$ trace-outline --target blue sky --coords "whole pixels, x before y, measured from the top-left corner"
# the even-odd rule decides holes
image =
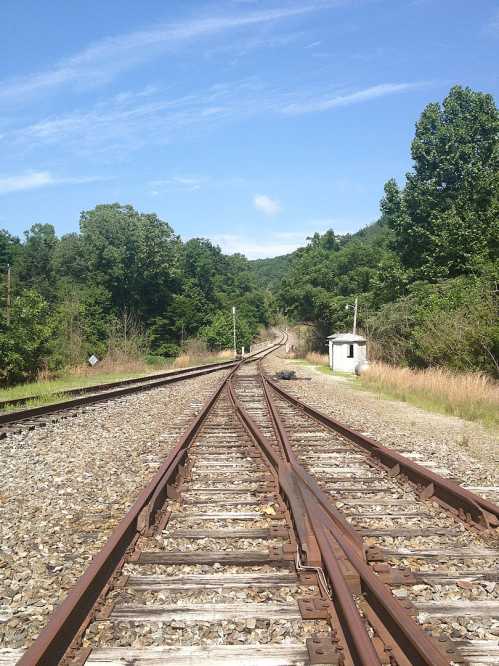
[[[229,252],[241,251],[251,258],[290,252],[312,233],[331,227],[339,233],[354,231],[376,219],[384,181],[393,176],[401,180],[410,166],[409,149],[415,122],[426,103],[442,99],[455,83],[498,94],[499,4],[491,0],[230,0],[206,1],[122,0],[71,2],[64,0],[2,0],[0,11],[0,226],[18,235],[38,221],[52,223],[59,234],[77,230],[80,212],[99,203],[126,202],[145,212],[155,211],[183,237],[207,236]]]

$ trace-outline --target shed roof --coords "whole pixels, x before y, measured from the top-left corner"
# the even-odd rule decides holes
[[[331,335],[326,338],[338,343],[347,342],[366,342],[366,338],[361,336],[350,333],[338,333]]]

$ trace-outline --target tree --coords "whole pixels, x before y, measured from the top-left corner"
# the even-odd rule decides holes
[[[405,190],[401,194],[392,180],[387,183],[381,209],[387,222],[395,232],[394,246],[406,268],[414,270],[416,277],[433,280],[474,272],[479,265],[497,257],[499,236],[499,113],[491,95],[455,86],[441,104],[432,103],[425,108],[416,126],[416,132],[411,148],[414,165],[413,171],[408,173]]]
[[[25,240],[20,253],[17,265],[17,279],[24,288],[35,288],[47,301],[52,301],[55,294],[55,276],[53,264],[54,252],[58,242],[53,225],[36,223],[25,234]]]
[[[53,324],[50,318],[48,303],[34,290],[27,290],[22,295],[15,297],[12,303],[11,318],[9,327],[3,321],[0,325],[0,381],[5,384],[34,378],[45,362],[49,352],[49,343],[53,330]]]
[[[5,266],[9,264],[12,265],[19,254],[21,246],[18,238],[13,236],[3,229],[0,229],[0,270],[4,270]]]
[[[211,349],[218,351],[222,349],[233,349],[233,323],[231,311],[222,311],[215,314],[209,325],[200,330],[200,335],[204,338]],[[251,330],[247,321],[242,317],[238,315],[236,318],[236,341],[238,352],[243,345],[247,350],[256,332]]]
[[[116,312],[128,307],[146,324],[153,318],[166,310],[176,287],[179,240],[169,225],[154,214],[141,214],[131,206],[115,205],[99,205],[95,209],[81,213],[80,226],[83,257],[93,282],[105,288],[110,295],[110,306]]]

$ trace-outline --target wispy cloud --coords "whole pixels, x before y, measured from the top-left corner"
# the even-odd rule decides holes
[[[256,194],[254,197],[253,202],[255,209],[263,213],[268,216],[274,216],[281,212],[282,209],[280,203],[276,200],[267,195],[260,194]]]
[[[194,90],[188,94],[180,96],[166,95],[164,91],[152,87],[134,92],[129,91],[100,101],[91,108],[45,118],[30,124],[8,130],[5,124],[0,140],[4,145],[13,144],[16,148],[20,145],[29,149],[39,146],[62,146],[64,150],[93,156],[98,152],[102,154],[108,153],[114,159],[144,145],[161,142],[166,144],[177,139],[180,133],[188,128],[191,133],[198,127],[204,131],[232,119],[241,119],[264,114],[292,116],[318,111],[333,110],[337,107],[365,102],[388,95],[405,92],[422,87],[424,83],[379,84],[353,93],[324,98],[302,88],[284,90],[273,87],[254,77],[215,84],[203,90]]]
[[[368,101],[389,95],[406,92],[426,86],[428,82],[416,82],[414,83],[385,83],[372,86],[352,93],[330,97],[315,98],[305,102],[290,104],[282,109],[283,114],[298,115],[313,112],[320,112],[343,106],[347,106]]]
[[[0,178],[0,194],[7,194],[13,192],[29,190],[48,186],[70,184],[80,184],[94,182],[102,179],[94,177],[59,177],[53,176],[49,171],[39,171],[37,172],[30,172],[19,175]]]
[[[222,33],[253,26],[267,24],[321,10],[342,3],[333,0],[327,1],[316,0],[298,5],[235,14],[231,16],[223,15],[193,19],[184,22],[165,24],[153,28],[107,38],[96,43],[68,58],[63,59],[52,68],[25,77],[0,82],[0,99],[18,98],[23,96],[72,84],[96,85],[107,82],[120,72],[156,56],[165,51],[174,51],[184,44],[194,40],[218,35]]]
[[[168,190],[178,190],[186,192],[190,192],[200,190],[203,184],[206,184],[207,179],[202,177],[186,176],[174,176],[170,178],[154,180],[149,183],[151,194],[156,195],[160,194],[161,191]]]
[[[65,149],[74,149],[84,153],[114,150],[122,151],[141,146],[151,141],[167,143],[183,129],[199,124],[205,128],[235,114],[247,114],[259,109],[254,101],[262,96],[261,85],[253,79],[213,85],[204,90],[177,97],[166,97],[163,91],[152,91],[146,97],[142,91],[117,95],[99,102],[88,110],[75,110],[68,113],[46,118],[25,126],[3,132],[0,140],[29,146],[62,144]]]

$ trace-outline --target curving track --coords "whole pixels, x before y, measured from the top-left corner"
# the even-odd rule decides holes
[[[19,665],[67,663],[148,666],[163,664],[305,664],[386,664],[439,666],[453,663],[490,664],[499,662],[499,647],[493,629],[499,625],[499,603],[494,592],[499,551],[494,545],[499,507],[472,494],[303,405],[265,375],[259,362],[238,364],[211,397],[180,440],[42,634],[20,660]],[[454,628],[458,617],[470,618],[477,629],[464,634]],[[427,589],[440,591],[442,600],[427,599]],[[276,345],[253,357],[254,361],[276,349]]]

